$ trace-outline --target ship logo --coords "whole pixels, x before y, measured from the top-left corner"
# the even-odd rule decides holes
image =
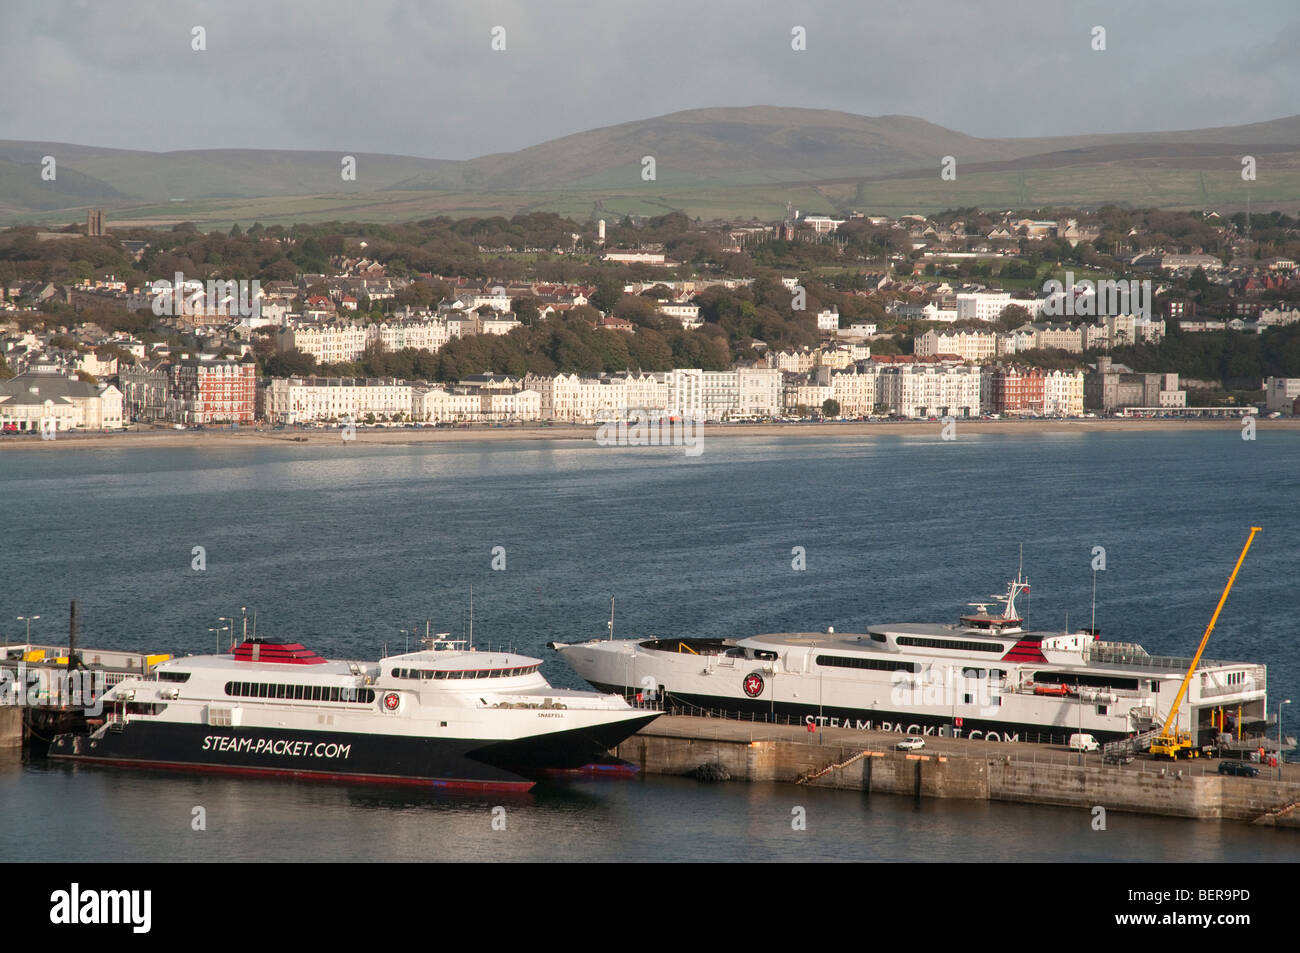
[[[751,673],[743,680],[743,691],[750,697],[757,697],[761,695],[764,689],[765,684],[762,675],[758,673]]]
[[[390,711],[396,711],[400,705],[400,696],[396,693],[389,693],[384,696],[383,703],[386,710]]]

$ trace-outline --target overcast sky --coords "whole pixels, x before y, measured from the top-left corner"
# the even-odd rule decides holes
[[[141,0],[0,0],[0,137],[155,150],[234,147],[382,152],[457,159],[525,147],[562,135],[691,108],[764,104],[834,109],[866,115],[909,114],[973,135],[1000,137],[1183,129],[1254,122],[1300,113],[1300,6],[1295,0],[1254,0],[1244,5],[1198,0],[1003,0],[829,0],[782,3],[773,11],[752,0],[501,0],[429,2],[418,0],[215,0],[208,2]],[[791,50],[791,29],[806,28],[807,51]],[[1105,26],[1106,51],[1091,50],[1093,26]],[[193,27],[205,27],[207,51],[191,50]],[[505,27],[505,51],[490,49],[495,26]]]

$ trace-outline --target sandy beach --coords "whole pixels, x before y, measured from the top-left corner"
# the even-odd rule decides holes
[[[60,433],[54,440],[41,440],[38,435],[5,436],[0,439],[0,450],[112,450],[142,448],[225,449],[265,445],[300,446],[343,443],[340,429],[277,430],[242,427],[237,430],[210,429],[181,431],[160,429],[111,433]],[[1023,435],[1104,432],[1190,431],[1219,430],[1241,433],[1243,423],[1234,417],[1206,420],[1105,418],[1101,419],[957,420],[955,438],[965,434]],[[354,443],[394,446],[423,443],[480,441],[541,440],[596,441],[597,426],[532,424],[512,426],[467,426],[409,429],[357,429]],[[795,436],[806,437],[939,436],[942,425],[936,421],[877,421],[767,424],[704,424],[704,439]],[[1257,432],[1300,430],[1300,418],[1257,419]]]

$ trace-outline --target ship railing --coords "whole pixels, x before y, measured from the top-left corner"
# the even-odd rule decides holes
[[[1092,664],[1112,664],[1145,669],[1173,671],[1185,671],[1191,666],[1192,658],[1172,656],[1152,656],[1139,645],[1131,643],[1094,643],[1084,645],[1082,656],[1085,663]],[[1231,662],[1202,658],[1198,664],[1198,670],[1203,669],[1236,664]]]
[[[1263,691],[1266,684],[1266,667],[1262,665],[1248,665],[1236,668],[1233,674],[1244,672],[1245,677],[1242,682],[1235,684],[1226,684],[1221,680],[1229,673],[1219,672],[1203,672],[1200,690],[1201,699],[1229,694],[1238,694],[1255,691]]]
[[[1150,747],[1150,743],[1160,734],[1162,728],[1156,728],[1108,743],[1103,746],[1103,756],[1124,756],[1133,755],[1146,750]]]

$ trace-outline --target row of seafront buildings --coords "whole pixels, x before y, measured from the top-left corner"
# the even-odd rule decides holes
[[[140,418],[188,424],[265,421],[278,425],[352,420],[425,423],[549,421],[590,424],[639,412],[717,421],[770,418],[819,412],[832,400],[841,416],[970,417],[983,414],[1078,416],[1088,409],[1108,411],[1130,406],[1175,408],[1185,406],[1186,392],[1178,389],[1177,374],[1135,374],[1101,357],[1095,371],[1049,370],[1004,363],[970,367],[953,358],[894,356],[861,361],[846,367],[820,366],[803,375],[761,365],[725,371],[685,369],[651,373],[631,372],[585,377],[573,374],[511,376],[479,375],[450,384],[383,379],[297,377],[256,380],[250,360],[183,360],[171,366],[124,368],[122,381],[129,413]]]
[[[919,356],[953,354],[972,362],[978,363],[1034,349],[1053,349],[1080,354],[1086,351],[1137,344],[1158,343],[1165,337],[1166,321],[1149,319],[1133,314],[1103,316],[1097,323],[1039,322],[1028,323],[1008,332],[969,328],[955,329],[932,329],[915,337],[915,353]]]
[[[58,430],[119,428],[132,418],[190,425],[265,422],[284,424],[372,420],[427,423],[548,421],[590,424],[639,412],[716,421],[767,418],[820,411],[832,400],[842,416],[969,417],[980,415],[1078,416],[1088,409],[1106,412],[1127,407],[1182,408],[1187,400],[1175,374],[1134,373],[1102,356],[1093,371],[1049,370],[1004,363],[970,367],[953,358],[879,357],[844,367],[818,366],[806,375],[760,366],[724,371],[693,369],[594,376],[480,375],[444,385],[388,379],[291,378],[257,379],[255,363],[247,356],[241,359],[207,357],[125,366],[120,375],[121,390],[111,384],[90,384],[69,378],[52,365],[39,365],[0,386],[0,422],[23,431],[40,429],[42,419],[53,417]],[[1300,392],[1300,380],[1268,381],[1270,398],[1293,400]]]
[[[515,377],[485,374],[447,385],[372,379],[290,378],[266,381],[258,392],[258,416],[275,424],[375,420],[432,423],[537,421],[594,423],[642,413],[717,421],[770,418],[821,411],[827,400],[836,402],[840,416],[890,415],[911,418],[936,416],[973,417],[987,412],[1008,415],[1081,415],[1084,411],[1085,376],[1082,371],[1051,371],[1007,365],[971,367],[948,362],[884,358],[841,369],[821,367],[808,376],[786,374],[775,368],[744,367],[729,371],[682,369],[657,373],[630,373],[581,377],[573,374]]]

